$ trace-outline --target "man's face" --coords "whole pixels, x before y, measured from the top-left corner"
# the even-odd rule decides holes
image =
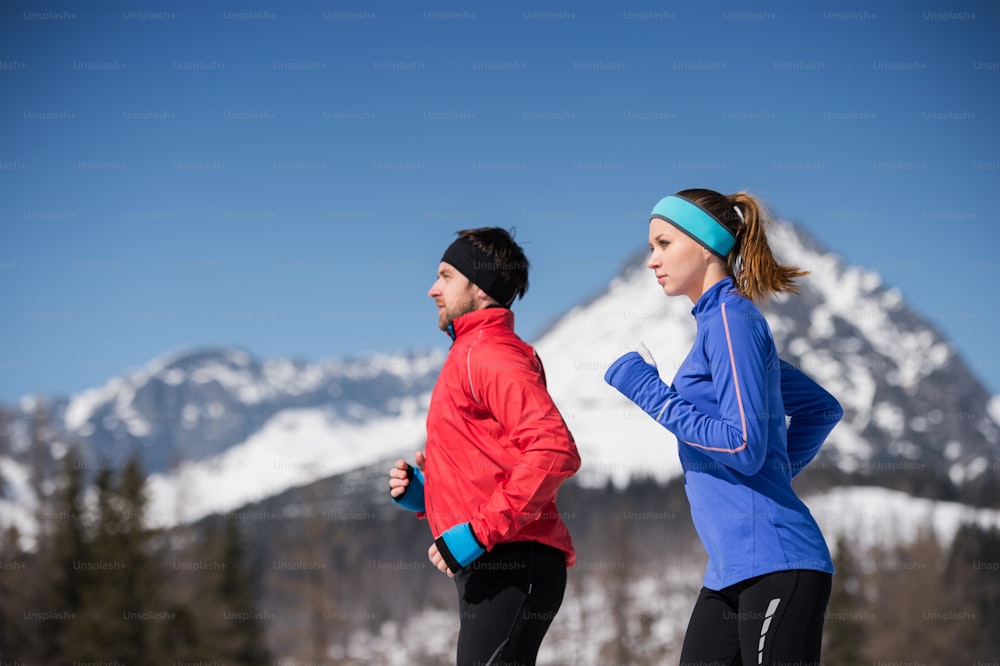
[[[428,293],[438,307],[439,328],[446,331],[449,325],[458,317],[477,309],[477,301],[476,296],[478,289],[472,282],[450,264],[445,262],[440,262],[436,280],[432,285]]]

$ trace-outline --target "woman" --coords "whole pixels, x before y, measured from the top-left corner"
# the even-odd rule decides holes
[[[843,414],[838,401],[802,373],[779,359],[769,326],[754,303],[777,293],[797,293],[796,279],[808,273],[776,262],[766,238],[767,212],[758,200],[744,192],[727,196],[711,190],[693,188],[662,199],[652,211],[649,227],[650,258],[647,264],[667,296],[688,296],[698,329],[693,347],[678,369],[671,386],[661,381],[651,355],[642,343],[610,365],[604,379],[676,436],[694,523],[709,558],[703,586],[690,619],[681,654],[681,664],[819,664],[824,614],[830,591],[833,566],[824,538],[811,514],[792,489],[791,480],[810,461]]]

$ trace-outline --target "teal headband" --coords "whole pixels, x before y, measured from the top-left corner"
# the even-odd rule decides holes
[[[672,224],[719,257],[725,259],[736,243],[734,235],[712,215],[696,204],[676,195],[671,195],[660,200],[653,209],[650,217],[662,219]]]

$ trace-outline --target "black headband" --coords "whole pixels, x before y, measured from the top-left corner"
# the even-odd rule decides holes
[[[446,250],[441,261],[450,264],[481,289],[488,295],[505,307],[510,307],[516,295],[516,288],[504,278],[502,269],[506,268],[466,238],[457,238]]]

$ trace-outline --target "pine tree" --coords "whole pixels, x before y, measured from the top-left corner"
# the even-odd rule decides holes
[[[306,492],[310,508],[303,518],[303,533],[299,543],[288,554],[293,557],[316,564],[311,570],[298,572],[297,579],[301,591],[302,605],[308,616],[310,624],[308,640],[308,646],[304,646],[307,659],[314,662],[322,662],[328,653],[332,640],[328,617],[331,617],[334,602],[331,592],[332,587],[325,560],[325,553],[328,548],[335,547],[336,539],[326,523],[321,519],[317,508],[322,503],[316,491],[317,486],[313,485]]]
[[[75,579],[74,591],[80,598],[80,611],[69,632],[69,651],[74,661],[116,661],[125,657],[118,652],[125,641],[119,601],[119,583],[116,571],[122,563],[115,559],[117,549],[114,540],[118,531],[114,515],[113,480],[110,470],[105,468],[98,473],[95,479],[97,498],[97,510],[95,532],[86,547],[87,556],[74,563],[74,569],[78,574]]]
[[[967,664],[973,662],[972,644],[975,640],[974,610],[969,599],[964,598],[948,584],[943,570],[944,554],[934,535],[928,531],[920,535],[913,543],[897,547],[894,556],[879,561],[871,582],[878,590],[874,611],[879,626],[866,646],[866,661],[914,661],[932,664]]]
[[[23,616],[24,609],[28,607],[30,590],[25,587],[24,582],[29,566],[26,562],[26,554],[21,550],[19,532],[15,526],[9,526],[0,538],[0,654],[28,661],[31,655],[31,638],[20,620]]]
[[[223,630],[222,624],[210,622],[222,613],[202,613],[207,604],[214,607],[216,573],[212,569],[220,563],[214,561],[216,541],[211,531],[203,532],[191,526],[183,525],[164,530],[157,540],[160,544],[155,556],[157,581],[156,589],[160,592],[157,605],[170,615],[169,620],[157,625],[155,640],[165,662],[173,664],[197,662],[211,663],[219,660],[218,637]]]
[[[40,608],[60,614],[60,620],[40,623],[30,631],[39,645],[35,651],[43,663],[69,663],[75,659],[74,628],[80,623],[85,601],[83,595],[87,575],[83,569],[90,560],[90,551],[85,527],[84,483],[82,467],[73,450],[65,457],[65,468],[61,476],[61,488],[57,491],[54,501],[43,503],[44,509],[39,516],[40,533],[38,554],[34,559],[39,569],[47,573],[40,577],[46,587],[33,591]]]
[[[969,523],[958,530],[953,541],[945,574],[947,583],[955,595],[967,601],[971,608],[969,620],[975,625],[975,637],[970,646],[973,659],[988,663],[989,658],[1000,654],[1000,633],[994,630],[1000,623],[1000,530],[983,528]]]
[[[246,569],[245,559],[246,553],[239,530],[239,520],[227,518],[222,536],[221,569],[217,585],[217,594],[223,613],[226,639],[221,644],[223,655],[219,658],[248,666],[263,666],[269,662],[269,654],[264,643],[261,621],[264,616],[255,609],[251,589],[251,575]]]
[[[126,463],[116,490],[118,533],[113,541],[119,550],[119,556],[124,564],[121,574],[121,602],[126,628],[127,641],[123,653],[125,663],[138,663],[148,657],[157,641],[160,627],[171,620],[171,612],[163,606],[162,592],[157,587],[153,561],[152,544],[153,532],[145,525],[147,500],[145,493],[145,480],[137,460],[133,458]]]
[[[872,614],[865,608],[862,585],[861,575],[849,541],[845,536],[841,535],[837,541],[834,562],[836,573],[834,577],[824,627],[824,643],[823,651],[824,663],[830,666],[853,666],[862,662],[862,651],[869,623],[873,620]]]
[[[144,478],[137,462],[132,460],[126,464],[117,482],[111,470],[112,466],[103,466],[96,476],[97,511],[94,535],[89,544],[90,557],[83,569],[86,575],[80,586],[82,601],[79,622],[74,623],[71,633],[74,661],[117,661],[127,663],[143,663],[157,644],[162,624],[170,621],[171,613],[162,606],[161,590],[157,589],[152,550],[152,532],[144,525],[145,503]]]
[[[609,551],[612,561],[608,571],[603,571],[597,574],[603,580],[609,604],[609,620],[615,628],[615,636],[611,641],[602,646],[601,657],[611,663],[635,663],[635,657],[632,653],[632,642],[629,630],[629,586],[636,564],[629,532],[629,522],[625,517],[628,512],[623,508],[629,506],[627,499],[616,493],[618,511],[614,514],[614,518],[607,528],[612,546]]]

